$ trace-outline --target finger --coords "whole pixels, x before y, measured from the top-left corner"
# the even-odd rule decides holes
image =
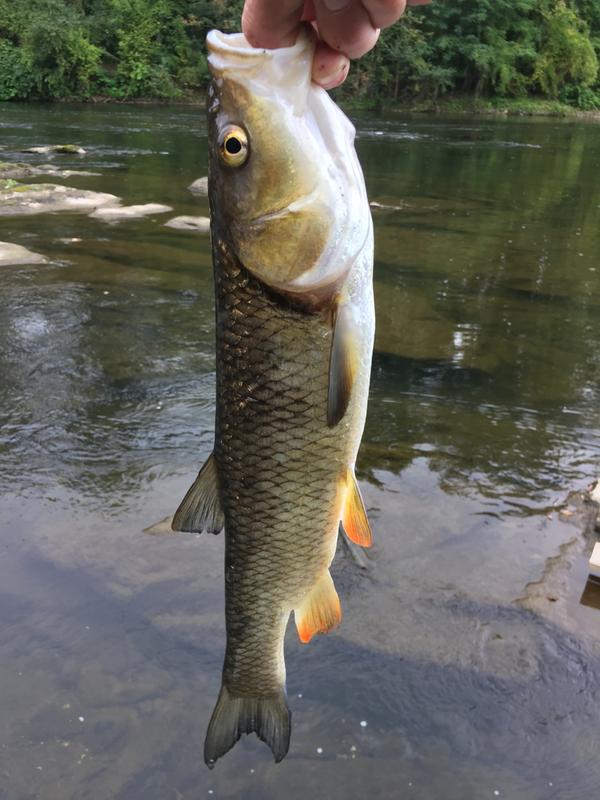
[[[302,14],[301,19],[303,21],[311,22],[316,19],[316,15],[314,3],[314,0],[305,0]]]
[[[379,28],[387,27],[395,23],[401,17],[405,10],[407,4],[406,0],[361,0],[368,13],[374,27]]]
[[[379,30],[372,23],[368,13],[363,5],[357,0],[352,0],[343,7],[336,10],[326,7],[326,1],[330,6],[339,5],[344,0],[316,0],[315,5],[318,28],[320,37],[333,49],[345,54],[350,58],[358,58],[370,50],[375,44],[379,35]]]
[[[272,48],[291,46],[295,42],[304,5],[304,0],[246,0],[242,16],[242,30],[251,46],[255,47]]]
[[[312,80],[327,90],[332,89],[340,85],[345,79],[348,73],[350,64],[347,56],[330,48],[326,43],[319,41],[317,44],[314,57],[312,71]]]

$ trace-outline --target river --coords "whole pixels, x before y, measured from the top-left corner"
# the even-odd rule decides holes
[[[49,264],[0,269],[0,799],[5,800],[143,800],[359,798],[577,800],[598,795],[600,784],[600,610],[581,603],[591,542],[560,504],[600,476],[600,139],[598,126],[581,121],[425,116],[357,119],[357,144],[372,201],[376,235],[375,285],[378,325],[368,420],[357,470],[374,530],[374,548],[360,555],[339,546],[333,572],[345,612],[341,628],[302,647],[291,627],[285,640],[293,731],[289,757],[278,766],[256,737],[246,737],[210,772],[200,758],[205,729],[218,692],[224,644],[222,537],[143,534],[143,529],[174,511],[212,445],[214,405],[214,332],[211,260],[207,236],[164,228],[168,216],[208,214],[207,202],[185,188],[206,172],[206,130],[201,110],[147,106],[4,105],[0,105],[0,159],[45,163],[49,156],[22,155],[22,147],[68,141],[84,146],[87,155],[55,155],[53,164],[99,173],[63,181],[70,185],[118,194],[125,203],[166,202],[174,213],[112,223],[72,213],[0,217],[0,240],[22,244],[50,258]]]

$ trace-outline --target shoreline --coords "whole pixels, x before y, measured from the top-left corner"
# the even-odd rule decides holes
[[[584,110],[556,101],[539,98],[513,99],[474,99],[470,97],[453,97],[435,101],[408,101],[388,103],[385,101],[347,100],[333,92],[333,98],[344,111],[350,114],[375,113],[379,115],[396,114],[414,114],[425,115],[446,114],[500,117],[552,117],[556,118],[600,122],[600,109],[592,110]],[[144,97],[121,99],[100,95],[83,100],[75,98],[67,98],[53,101],[39,100],[16,101],[19,105],[58,104],[79,104],[88,106],[127,105],[178,107],[204,109],[206,104],[204,93],[171,99]],[[14,101],[4,101],[1,105],[12,103]]]
[[[600,109],[592,110],[584,110],[556,101],[539,98],[513,99],[475,99],[471,97],[453,97],[435,101],[408,101],[386,105],[384,102],[375,104],[358,101],[338,101],[340,106],[347,112],[353,113],[373,111],[384,114],[422,114],[475,115],[497,117],[552,117],[556,118],[600,122]]]

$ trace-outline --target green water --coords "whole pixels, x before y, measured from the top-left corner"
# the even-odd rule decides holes
[[[92,108],[0,105],[0,159],[46,163],[49,157],[19,154],[22,146],[73,141],[87,148],[86,156],[56,156],[53,163],[100,173],[56,182],[118,194],[125,203],[158,202],[174,206],[173,214],[111,224],[76,214],[0,217],[0,240],[22,244],[49,257],[47,266],[3,267],[0,274],[0,800],[107,800],[227,798],[363,798],[576,800],[597,795],[600,784],[600,611],[580,604],[591,541],[555,506],[600,475],[600,128],[583,122],[430,118],[357,119],[359,152],[375,207],[377,334],[368,420],[358,470],[374,530],[375,546],[358,559],[340,548],[333,570],[345,613],[342,628],[303,647],[290,629],[286,648],[293,733],[289,757],[276,767],[263,744],[246,736],[210,773],[200,759],[204,733],[218,690],[224,643],[222,537],[148,536],[141,529],[172,513],[212,445],[214,370],[211,262],[207,237],[162,227],[170,215],[208,213],[207,203],[185,190],[206,168],[206,140],[202,112],[186,109],[115,106]]]

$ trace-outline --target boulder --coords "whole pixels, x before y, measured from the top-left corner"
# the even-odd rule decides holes
[[[48,259],[40,254],[30,251],[24,247],[16,244],[0,241],[0,266],[32,264],[38,264],[47,263]]]
[[[155,214],[160,214],[172,211],[172,207],[155,203],[142,204],[129,206],[111,205],[104,205],[98,208],[88,216],[94,218],[103,219],[108,221],[133,218],[133,219]]]
[[[94,172],[64,169],[60,169],[50,164],[38,165],[36,166],[21,162],[6,162],[0,161],[0,179],[10,179],[21,180],[41,176],[49,176],[67,178],[74,176],[96,176],[100,174]]]
[[[57,145],[34,146],[22,149],[22,152],[26,153],[43,154],[53,153],[72,154],[82,155],[86,153],[85,149],[77,145],[71,144],[61,144]]]
[[[202,196],[208,196],[208,177],[202,177],[197,179],[191,184],[186,188],[190,191],[195,194]]]
[[[165,227],[169,227],[179,230],[191,231],[201,233],[208,233],[210,230],[210,218],[202,216],[186,216],[184,215],[173,218],[165,223]]]
[[[370,201],[369,205],[373,209],[380,211],[398,211],[403,209],[403,206],[399,205],[394,205],[381,203],[376,201]]]
[[[7,216],[30,215],[61,211],[89,211],[107,204],[115,205],[119,204],[119,198],[115,195],[70,187],[61,185],[44,183],[36,184],[21,184],[9,179],[0,182],[0,216]]]

